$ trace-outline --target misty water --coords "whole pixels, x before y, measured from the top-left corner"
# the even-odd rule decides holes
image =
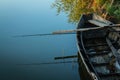
[[[33,37],[20,37],[14,38],[13,36],[19,35],[36,34],[50,33],[54,31],[61,30],[75,29],[76,25],[68,23],[67,19],[67,15],[64,13],[59,14],[61,15],[56,15],[56,10],[55,8],[51,8],[51,6],[54,1],[55,0],[1,0],[0,3],[0,80],[81,80],[79,79],[78,64],[76,63],[67,63],[53,64],[33,65],[17,65],[20,64],[32,64],[36,63],[53,62],[58,62],[65,61],[63,62],[70,61],[76,61],[77,59],[58,60],[54,60],[54,57],[59,56],[77,55],[76,38],[76,34],[64,35],[45,36],[39,37],[41,36]]]

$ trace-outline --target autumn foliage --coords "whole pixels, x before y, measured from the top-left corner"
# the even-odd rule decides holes
[[[55,0],[55,1],[52,5],[52,7],[56,8],[57,10],[58,15],[60,12],[65,12],[68,16],[68,21],[73,23],[77,23],[79,20],[81,14],[95,13],[103,17],[108,19],[113,18],[115,18],[120,19],[120,0]]]

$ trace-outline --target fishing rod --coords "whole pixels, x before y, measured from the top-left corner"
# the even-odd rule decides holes
[[[26,35],[22,35],[12,36],[15,37],[24,37],[37,36],[43,36],[54,35],[58,35],[71,34],[76,34],[76,32],[82,31],[86,31],[96,29],[100,28],[99,27],[95,27],[93,28],[84,28],[71,30],[66,30],[56,31],[51,33],[43,34],[38,34]]]
[[[45,36],[58,35],[62,35],[73,34],[77,34],[75,33],[65,33],[57,34],[49,33],[47,34],[38,34],[26,35],[21,35],[13,36],[14,38],[21,37],[30,37],[41,36]]]
[[[101,28],[99,27],[94,27],[92,28],[84,28],[71,30],[66,30],[56,31],[51,33],[45,34],[39,34],[25,35],[21,35],[13,36],[14,38],[19,37],[27,37],[38,36],[42,36],[55,35],[61,35],[72,34],[76,34],[76,32],[82,31],[80,32],[85,31],[97,29]]]
[[[104,23],[104,24],[101,22],[94,20],[89,20],[89,22],[97,26],[100,26],[98,27],[84,28],[76,29],[70,30],[66,30],[56,31],[51,33],[45,34],[36,34],[28,35],[24,35],[12,36],[15,37],[24,37],[37,36],[42,36],[55,35],[59,35],[72,34],[76,34],[78,32],[82,32],[92,30],[102,29],[105,28],[118,27],[120,26],[120,24],[108,24]],[[120,30],[116,30],[119,32]]]

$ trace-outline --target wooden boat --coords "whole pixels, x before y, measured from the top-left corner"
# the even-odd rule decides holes
[[[99,29],[94,30],[90,30],[81,32],[77,32],[77,44],[79,52],[78,53],[78,57],[80,68],[79,68],[81,73],[82,70],[82,74],[80,76],[84,78],[84,79],[81,80],[120,80],[120,35],[118,29],[119,31],[119,26],[109,21],[105,20],[104,19],[100,17],[95,14],[88,14],[86,15],[82,15],[78,24],[77,29],[85,28],[102,27],[104,27]]]

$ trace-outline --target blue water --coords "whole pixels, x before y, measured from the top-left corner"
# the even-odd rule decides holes
[[[56,9],[51,8],[51,4],[55,1],[53,0],[1,0],[0,3],[0,80],[80,80],[79,78],[78,65],[77,63],[73,63],[55,64],[35,65],[15,65],[18,64],[29,64],[34,63],[49,62],[53,62],[68,61],[66,60],[59,60],[55,61],[53,57],[60,56],[73,55],[77,54],[76,40],[76,36],[75,34],[71,35],[62,35],[35,37],[15,38],[12,37],[18,35],[31,34],[50,33],[57,30],[61,30],[74,29],[76,28],[76,25],[71,24],[67,22],[67,15],[63,13],[57,16]],[[74,59],[68,59],[72,61]]]

